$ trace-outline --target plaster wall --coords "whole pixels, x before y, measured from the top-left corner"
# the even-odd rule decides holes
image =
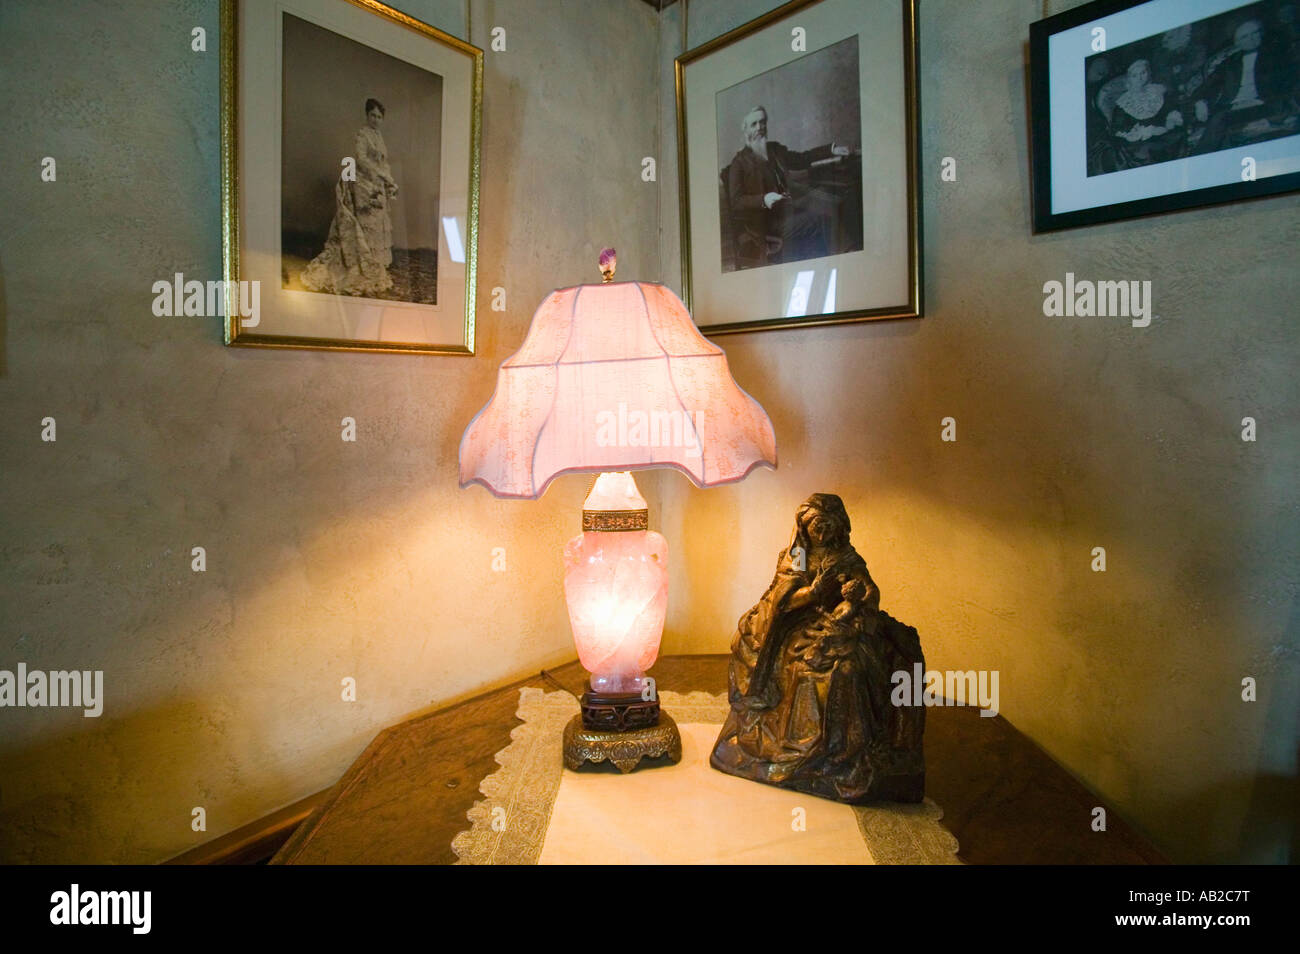
[[[760,597],[790,536],[796,507],[812,492],[840,493],[853,520],[853,539],[881,589],[883,608],[919,629],[930,669],[999,671],[1001,713],[1181,862],[1283,861],[1297,857],[1296,757],[1300,710],[1300,500],[1295,475],[1300,467],[1300,342],[1295,325],[1300,288],[1300,195],[1291,195],[1036,236],[1031,233],[1025,65],[1029,23],[1072,5],[1053,0],[922,0],[918,2],[925,318],[720,336],[736,378],[773,417],[781,466],[730,487],[700,492],[674,474],[664,482],[663,532],[678,549],[665,647],[670,652],[726,652],[739,616]],[[1080,278],[1151,280],[1156,318],[1145,330],[1122,319],[1045,318],[1043,284],[1070,271]],[[685,8],[685,46],[690,49],[773,8],[766,0],[692,0]],[[684,48],[681,4],[664,13],[659,119],[675,135],[671,60]],[[666,214],[661,242],[665,282],[681,289],[675,167],[661,176]],[[956,158],[957,181],[942,182],[939,167],[944,156]],[[1256,443],[1240,439],[1246,415],[1259,422]],[[1242,702],[1242,679],[1257,679],[1258,701]],[[1092,572],[1093,547],[1106,548],[1107,571]],[[944,417],[956,418],[956,442],[940,440]]]
[[[541,502],[497,501],[481,488],[457,489],[457,446],[464,427],[491,395],[497,367],[519,345],[535,307],[550,289],[596,279],[601,244],[618,245],[622,274],[657,276],[657,195],[640,177],[640,157],[656,152],[655,12],[643,4],[545,0],[473,1],[471,42],[486,50],[491,26],[506,29],[507,51],[486,54],[476,356],[415,356],[223,347],[220,318],[155,318],[151,283],[179,272],[203,280],[221,278],[217,1],[67,0],[58,4],[21,0],[0,4],[0,101],[0,390],[0,669],[103,669],[106,703],[98,720],[67,709],[0,709],[0,862],[157,862],[331,785],[381,728],[414,713],[574,658],[562,593],[560,549],[578,529],[584,480],[558,481]],[[397,0],[401,10],[463,38],[468,24],[463,0]],[[57,181],[40,181],[43,156],[56,157]],[[207,53],[191,51],[192,27],[207,30]],[[206,548],[207,572],[191,572],[193,546]],[[341,441],[342,417],[356,418],[357,442]],[[41,419],[55,417],[57,441],[41,442]],[[206,808],[206,832],[191,831],[192,808]],[[357,702],[341,701],[343,678],[356,679]],[[506,289],[506,311],[491,310],[494,288]],[[499,546],[507,570],[491,570]],[[607,109],[612,88],[625,108]]]
[[[632,0],[403,0],[399,8],[487,49],[491,26],[506,28],[507,50],[486,55],[477,357],[429,357],[223,348],[219,319],[153,317],[151,283],[173,275],[220,277],[217,5],[214,0],[17,3],[0,4],[0,97],[0,389],[0,668],[104,669],[106,709],[97,721],[70,710],[0,709],[0,861],[156,862],[330,785],[382,726],[572,657],[558,555],[575,526],[585,481],[559,480],[539,503],[504,502],[456,485],[456,443],[547,290],[592,279],[600,246],[618,245],[621,276],[660,279],[680,290],[672,57],[767,10],[770,0],[691,0],[659,14]],[[1295,850],[1300,465],[1295,313],[1300,195],[1035,236],[1030,233],[1023,60],[1029,22],[1065,6],[1036,0],[919,3],[926,318],[719,337],[737,379],[773,416],[781,464],[732,487],[700,492],[675,473],[645,475],[640,484],[672,549],[673,586],[664,652],[725,652],[737,618],[763,592],[799,502],[816,490],[842,494],[887,610],[918,627],[932,668],[999,670],[1001,712],[1181,861],[1282,861]],[[1158,318],[1147,330],[1104,319],[1046,319],[1041,285],[1065,275],[1152,280]],[[58,182],[40,182],[41,157],[57,157]],[[641,180],[642,157],[658,156],[657,184]],[[208,53],[190,51],[191,27],[207,29]],[[340,441],[341,417],[358,420],[357,443]],[[941,157],[957,159],[958,181],[940,182]],[[1258,702],[1241,702],[1242,677],[1258,679]],[[1245,415],[1259,421],[1258,442],[1239,440]],[[207,572],[191,572],[191,547],[206,547]],[[940,441],[940,419],[956,418],[958,441]],[[57,442],[39,440],[43,417],[57,418]],[[190,830],[192,807],[207,808],[207,832]],[[357,679],[357,702],[340,700],[340,680]],[[1107,548],[1107,572],[1090,570],[1094,546]],[[489,309],[495,287],[506,289],[506,312]],[[498,546],[508,569],[490,570]]]

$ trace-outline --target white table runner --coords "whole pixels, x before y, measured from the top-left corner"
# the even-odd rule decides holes
[[[930,799],[919,805],[851,806],[730,776],[710,768],[707,760],[727,711],[725,695],[661,693],[661,706],[675,718],[683,737],[683,758],[679,764],[645,767],[623,776],[611,767],[573,772],[562,768],[562,728],[578,711],[578,703],[570,693],[521,688],[518,716],[524,723],[512,730],[512,743],[495,757],[502,767],[479,785],[486,798],[467,813],[473,825],[452,842],[460,863],[553,864],[688,863],[789,864],[956,863],[957,840],[939,825],[940,810]]]

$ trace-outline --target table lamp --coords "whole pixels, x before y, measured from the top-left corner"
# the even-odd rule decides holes
[[[667,541],[648,527],[648,509],[631,471],[675,467],[702,488],[738,481],[759,465],[776,466],[775,436],[768,414],[732,379],[724,352],[701,335],[682,301],[663,284],[613,281],[617,255],[608,248],[599,257],[603,282],[555,290],[538,307],[521,348],[501,365],[494,394],[466,428],[459,447],[460,487],[479,482],[497,497],[538,499],[557,476],[574,473],[598,474],[582,509],[582,531],[564,547],[564,590],[579,661],[591,675],[580,709],[564,733],[564,758],[570,768],[607,759],[625,773],[646,756],[680,760],[680,734],[644,673],[657,658],[667,607]]]

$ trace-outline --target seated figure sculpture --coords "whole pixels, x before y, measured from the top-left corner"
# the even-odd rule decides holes
[[[862,559],[849,542],[850,520],[839,496],[821,493],[812,495],[798,510],[791,544],[779,556],[774,580],[758,603],[741,617],[733,640],[728,682],[730,711],[711,755],[712,767],[730,774],[852,804],[881,800],[920,802],[924,796],[923,707],[891,704],[892,674],[924,663],[917,632],[879,609],[880,595]]]

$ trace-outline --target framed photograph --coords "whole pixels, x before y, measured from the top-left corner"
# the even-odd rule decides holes
[[[1030,25],[1030,88],[1034,230],[1042,232],[1300,189],[1300,27],[1295,0],[1099,0]]]
[[[679,154],[683,282],[686,301],[703,333],[713,334],[874,319],[918,317],[922,314],[915,19],[913,0],[794,0],[677,58],[675,63]]]
[[[225,341],[230,345],[473,355],[483,54],[479,49],[373,0],[223,0],[221,55],[223,227]]]

